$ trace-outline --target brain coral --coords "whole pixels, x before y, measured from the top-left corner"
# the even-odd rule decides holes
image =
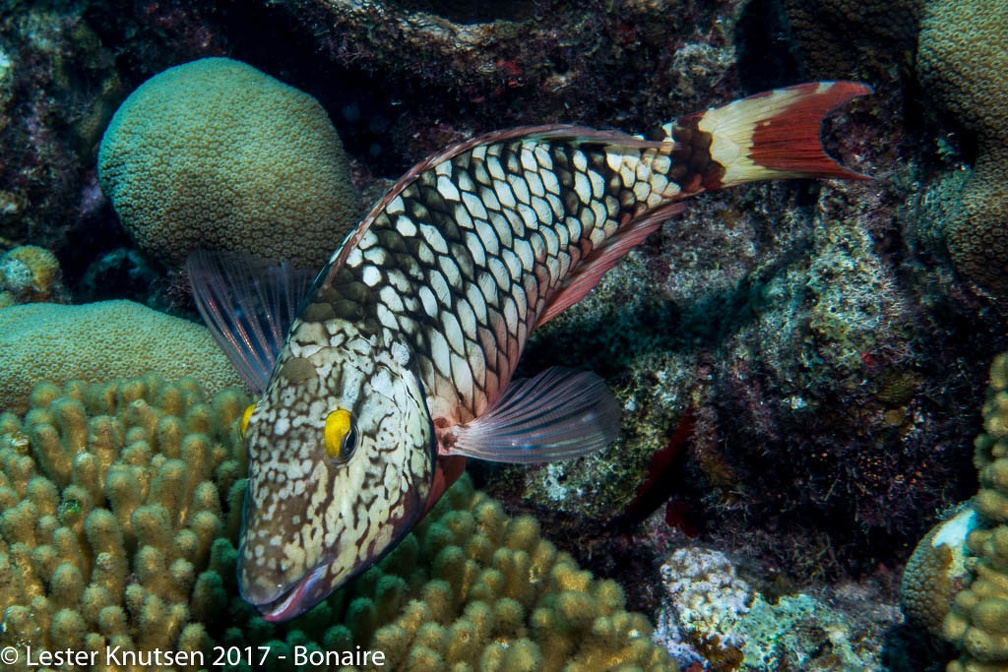
[[[100,183],[124,225],[144,251],[163,262],[176,265],[195,249],[246,251],[262,257],[287,260],[309,269],[321,266],[360,214],[358,198],[350,185],[349,168],[340,141],[323,108],[315,99],[245,64],[224,58],[207,58],[171,68],[146,81],[120,107],[103,135],[98,158]]]
[[[0,645],[39,651],[101,652],[92,663],[70,669],[154,669],[155,665],[117,665],[104,655],[106,645],[128,651],[202,652],[210,642],[205,627],[196,621],[213,616],[215,574],[207,571],[213,542],[229,529],[236,534],[240,507],[227,505],[228,493],[242,494],[239,478],[246,471],[234,421],[249,400],[240,390],[222,391],[209,401],[194,378],[168,383],[154,375],[112,384],[72,382],[62,388],[50,383],[40,384],[32,393],[32,409],[23,419],[11,413],[0,413],[0,589],[3,612]],[[23,654],[13,666],[5,659],[5,669],[26,670],[30,668]],[[156,665],[157,669],[198,669],[185,663]]]
[[[77,306],[50,304],[30,304],[0,308],[0,406],[12,410],[25,410],[33,385],[43,379],[62,384],[71,380],[102,381],[131,376],[147,371],[155,371],[169,377],[197,376],[212,392],[243,383],[239,376],[205,327],[182,319],[166,315],[129,301],[109,301]]]
[[[918,543],[905,568],[900,587],[900,602],[902,610],[908,621],[924,629],[935,638],[941,637],[943,620],[948,616],[955,595],[969,575],[966,566],[968,551],[966,544],[967,537],[978,525],[978,517],[974,507],[968,506],[961,509],[953,516],[937,525]]]
[[[956,194],[945,227],[950,252],[956,269],[998,297],[1008,297],[1008,280],[1004,268],[1008,255],[1008,3],[983,0],[936,0],[925,5],[919,40],[917,70],[920,81],[943,108],[978,138],[978,155],[961,193]]]

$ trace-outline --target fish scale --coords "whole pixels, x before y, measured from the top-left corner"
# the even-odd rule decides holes
[[[302,304],[297,274],[271,267],[260,280],[249,264],[198,256],[188,264],[197,302],[215,335],[251,386],[263,394],[242,420],[250,465],[238,565],[239,590],[268,620],[285,620],[305,611],[391,549],[460,474],[468,457],[513,462],[542,462],[586,454],[610,444],[618,435],[620,406],[598,375],[553,367],[524,382],[510,379],[531,331],[583,298],[617,260],[684,207],[679,201],[694,194],[753,181],[789,177],[866,178],[839,165],[826,155],[818,138],[822,117],[837,105],[871,90],[861,84],[820,82],[767,92],[667,124],[647,139],[577,127],[537,127],[497,132],[459,144],[427,159],[403,176],[339,248],[305,294],[301,313],[291,318],[290,304]]]
[[[628,222],[680,195],[680,188],[656,169],[671,167],[670,150],[607,148],[602,141],[558,141],[546,133],[543,138],[526,136],[478,145],[420,173],[375,215],[357,249],[339,267],[334,263],[318,288],[341,298],[356,297],[356,320],[380,333],[385,342],[405,341],[415,356],[428,396],[456,422],[466,422],[480,415],[492,400],[491,395],[507,386],[528,335],[543,312],[548,300],[583,260],[599,249],[619,228],[619,221]],[[403,301],[386,268],[402,272],[421,288],[419,312]],[[373,259],[372,250],[383,251]],[[472,300],[475,287],[480,298]],[[396,296],[394,304],[383,299]],[[459,321],[466,315],[466,329]]]

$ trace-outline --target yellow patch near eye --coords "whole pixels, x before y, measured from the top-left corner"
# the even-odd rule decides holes
[[[243,438],[246,433],[250,418],[255,409],[255,405],[254,404],[247,406],[242,415],[240,422],[240,431]]]
[[[324,437],[327,454],[331,457],[337,459],[347,459],[343,454],[344,443],[353,426],[351,414],[344,409],[338,409],[329,413],[326,419],[324,429]]]

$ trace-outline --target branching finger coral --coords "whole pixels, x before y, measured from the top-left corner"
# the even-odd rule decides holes
[[[989,669],[990,663],[1008,664],[1008,354],[997,357],[992,365],[990,386],[983,410],[985,432],[976,439],[974,462],[979,472],[980,489],[974,500],[974,506],[983,524],[969,534],[966,543],[971,556],[965,563],[972,576],[967,586],[956,595],[950,611],[943,623],[943,635],[963,651],[963,655],[949,666],[949,672],[976,672]]]
[[[986,672],[1008,668],[1008,354],[1001,354],[992,363],[987,398],[983,407],[984,431],[975,441],[974,463],[979,472],[980,489],[970,504],[950,520],[940,523],[922,540],[906,568],[901,596],[904,610],[910,620],[945,638],[959,650],[961,656],[948,665],[947,672]]]
[[[0,646],[103,653],[106,646],[119,647],[144,664],[159,650],[191,657],[161,664],[184,670],[212,666],[213,646],[267,647],[271,669],[294,669],[294,650],[314,656],[311,664],[341,669],[474,670],[498,671],[635,669],[653,672],[678,669],[665,651],[651,641],[651,627],[644,615],[626,612],[623,589],[612,581],[599,581],[541,536],[538,522],[530,517],[509,518],[497,502],[476,491],[465,476],[385,559],[302,617],[281,626],[264,621],[238,594],[235,569],[246,465],[236,422],[249,400],[239,391],[226,390],[209,399],[193,378],[170,383],[152,374],[111,384],[39,384],[31,395],[30,410],[22,417],[9,412],[0,415],[0,602],[3,606]],[[141,669],[108,663],[96,653],[94,670]],[[359,649],[382,653],[383,660],[365,662],[354,656]],[[249,663],[225,666],[229,669],[252,669]]]
[[[213,541],[227,532],[236,533],[239,509],[228,505],[227,497],[244,472],[244,457],[232,432],[248,398],[238,390],[226,390],[209,399],[194,378],[170,383],[152,374],[139,379],[107,384],[68,383],[64,388],[44,383],[34,389],[29,412],[22,419],[8,412],[0,415],[0,561],[0,604],[4,605],[0,644],[43,651],[66,650],[102,653],[91,660],[93,669],[121,669],[105,655],[107,645],[137,654],[141,663],[155,651],[201,652],[211,643],[199,617],[209,614],[203,573],[208,565]],[[24,655],[12,669],[28,669]],[[197,669],[181,662],[177,669]]]
[[[595,580],[568,555],[540,536],[538,521],[528,516],[509,518],[497,502],[474,490],[467,476],[462,478],[420,524],[384,560],[302,617],[281,627],[264,622],[237,596],[234,577],[235,549],[221,539],[214,550],[215,565],[226,594],[232,596],[228,610],[235,622],[220,637],[229,646],[265,646],[279,655],[306,644],[321,655],[325,652],[360,649],[384,653],[384,668],[414,670],[475,670],[498,671],[639,669],[653,671],[678,669],[667,653],[650,640],[651,627],[644,615],[626,612],[623,589],[615,582]],[[367,665],[340,669],[374,669]]]

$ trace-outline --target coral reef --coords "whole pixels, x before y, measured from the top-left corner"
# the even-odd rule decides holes
[[[206,56],[231,54],[311,94],[322,103],[352,157],[354,184],[373,188],[426,155],[474,132],[555,120],[639,132],[676,114],[798,79],[801,73],[868,80],[879,92],[835,116],[823,133],[832,154],[880,179],[864,185],[770,184],[691,202],[690,207],[608,275],[590,297],[549,324],[525,353],[526,373],[551,365],[588,366],[607,378],[624,407],[623,437],[613,448],[589,459],[537,468],[471,467],[509,511],[533,512],[561,548],[600,575],[638,579],[626,596],[631,608],[653,607],[654,567],[693,534],[707,547],[721,548],[745,570],[738,572],[754,597],[739,622],[761,617],[780,647],[749,634],[742,647],[747,663],[808,669],[850,659],[844,641],[882,641],[857,627],[859,600],[837,600],[846,577],[892,572],[933,519],[972,489],[968,438],[977,434],[973,408],[984,383],[974,363],[1007,346],[1001,313],[987,300],[1007,293],[994,270],[1004,266],[1003,14],[999,1],[986,17],[972,17],[980,2],[729,0],[709,4],[692,0],[569,3],[344,2],[343,0],[246,3],[240,12],[186,0],[171,3],[13,3],[0,36],[0,243],[6,249],[28,241],[55,251],[76,297],[163,300],[164,268],[149,265],[128,241],[97,185],[93,167],[100,132],[125,93],[169,66]],[[447,634],[483,636],[488,608],[494,633],[516,622],[512,603],[471,601],[446,612],[438,560],[444,526],[431,519],[374,570],[319,610],[285,627],[264,623],[236,599],[232,531],[211,546],[203,587],[217,617],[205,623],[206,641],[321,649],[363,645],[395,619],[387,604],[406,606],[396,629],[387,630],[401,661],[434,669],[453,656]],[[146,341],[148,313],[135,306],[119,312],[130,315],[109,333],[112,318],[94,308],[36,329],[20,322],[26,308],[0,309],[0,404],[23,413],[33,381],[86,365],[98,377],[136,374],[139,354],[226,382],[227,365],[207,339]],[[696,419],[667,480],[676,506],[650,517],[634,529],[619,526],[622,511],[633,499],[654,451],[668,445],[685,417]],[[912,561],[940,578],[907,585],[903,596],[909,618],[933,629],[961,575],[943,550],[963,549],[960,538]],[[486,667],[548,658],[552,645],[534,642],[551,597],[525,609],[511,648],[486,654]],[[991,608],[956,607],[960,624],[997,626]],[[992,568],[998,561],[995,535],[971,564]],[[448,502],[434,514],[475,515],[470,500]],[[774,591],[761,581],[768,573],[800,586]],[[327,256],[339,241],[337,234],[313,248]],[[731,648],[717,650],[725,667],[738,663]],[[933,94],[935,105],[922,110],[915,96]],[[667,627],[680,630],[676,612],[668,608]],[[124,369],[104,373],[105,354]],[[999,664],[964,659],[969,670]],[[16,389],[7,387],[13,371],[24,372]],[[927,590],[927,581],[943,580],[950,588]],[[35,334],[50,345],[31,351]]]
[[[905,567],[901,583],[900,600],[902,611],[911,625],[925,630],[936,639],[942,637],[942,625],[949,612],[956,593],[960,591],[969,574],[966,566],[968,557],[967,540],[969,534],[980,525],[980,520],[973,505],[963,506],[952,516],[935,526],[918,544]]]
[[[967,535],[966,543],[970,556],[965,562],[970,574],[964,587],[956,593],[952,606],[943,623],[943,635],[961,651],[962,655],[947,668],[949,672],[977,672],[1008,667],[1008,353],[997,356],[991,366],[989,391],[983,409],[985,432],[976,439],[974,463],[979,472],[980,488],[972,503],[981,524]],[[935,583],[934,590],[942,590],[942,583]]]
[[[206,627],[199,622],[213,615],[215,574],[206,572],[214,539],[238,530],[241,490],[233,488],[246,470],[235,423],[249,399],[239,390],[222,391],[209,400],[195,378],[169,382],[153,375],[112,383],[68,382],[63,388],[47,382],[34,388],[30,411],[22,418],[8,412],[0,415],[0,563],[0,603],[4,608],[0,644],[45,651],[71,651],[91,658],[79,669],[120,669],[105,656],[106,646],[144,652],[166,651],[177,657],[166,666],[193,671],[201,666],[187,664],[186,657],[209,646]],[[31,667],[23,654],[9,670],[26,670]]]
[[[101,133],[122,95],[119,76],[113,64],[112,52],[104,47],[89,23],[82,18],[83,3],[35,3],[5,6],[3,40],[0,46],[0,141],[5,149],[4,160],[0,166],[0,236],[14,244],[30,243],[52,249],[60,258],[76,232],[92,220],[95,203],[88,201],[88,182]]]
[[[877,610],[871,607],[878,599],[871,588],[834,585],[825,599],[806,593],[766,596],[740,575],[737,566],[722,552],[696,546],[687,546],[676,549],[662,566],[661,571],[667,596],[658,619],[657,638],[671,650],[681,662],[704,660],[712,672],[780,670],[828,670],[879,669],[881,658],[881,633],[899,620],[895,609]],[[849,602],[859,600],[866,606],[860,610],[851,608]]]
[[[898,64],[915,48],[919,26],[922,0],[860,0],[856,3],[845,0],[780,0],[780,5],[787,23],[791,47],[798,53],[805,75],[814,79],[857,78],[875,79],[876,75]]]
[[[143,251],[169,265],[177,265],[196,249],[243,251],[265,258],[286,260],[311,270],[322,266],[336,244],[357,222],[361,207],[349,179],[349,168],[338,137],[323,108],[313,98],[245,64],[225,58],[209,58],[170,68],[142,84],[119,108],[104,134],[98,158],[99,180],[123,224]]]
[[[312,32],[329,59],[379,77],[382,92],[395,101],[412,100],[411,114],[383,114],[387,137],[381,145],[414,161],[464,134],[529,123],[566,122],[643,131],[667,120],[668,109],[696,110],[733,79],[732,27],[739,2],[707,3],[691,0],[639,1],[591,5],[518,3],[372,2],[293,0],[277,4]]]
[[[454,486],[415,530],[380,563],[300,619],[281,625],[266,623],[237,594],[235,570],[245,467],[236,420],[249,399],[234,389],[207,399],[194,378],[171,382],[149,375],[109,384],[74,381],[61,388],[48,382],[35,387],[27,415],[0,414],[0,566],[9,568],[0,584],[0,599],[6,608],[0,645],[95,652],[109,645],[132,651],[168,650],[188,655],[209,651],[212,644],[267,646],[276,664],[297,645],[318,653],[363,648],[384,653],[384,666],[396,669],[591,670],[631,666],[653,672],[678,669],[663,650],[652,643],[646,617],[624,611],[625,593],[614,581],[598,581],[541,537],[538,523],[530,517],[509,518],[498,503],[475,491],[467,477]],[[177,669],[195,669],[204,665],[179,661]]]
[[[78,306],[51,304],[28,304],[0,309],[0,405],[8,410],[22,411],[27,407],[33,387],[40,379],[65,384],[72,380],[95,382],[131,376],[147,371],[153,371],[169,377],[197,375],[213,393],[243,382],[204,326],[166,315],[129,301],[108,301]]]
[[[62,272],[58,261],[53,253],[46,249],[35,245],[17,246],[0,256],[0,308],[23,303],[46,302],[65,303],[67,298],[62,282]]]
[[[944,240],[957,271],[996,299],[1008,297],[1008,284],[999,270],[1008,254],[1008,243],[1003,226],[1008,217],[1008,137],[1008,103],[1008,31],[1005,20],[1005,2],[937,0],[899,0],[892,2],[865,0],[858,2],[780,0],[787,25],[805,70],[815,78],[859,78],[889,84],[915,75],[918,87],[939,116],[951,118],[948,128],[967,132],[965,160],[970,165],[965,183],[958,189],[938,178],[931,187],[932,197],[946,202],[941,223]],[[922,212],[907,218],[907,229],[928,225]],[[933,128],[928,130],[929,143],[948,143],[945,137],[934,138]],[[927,158],[918,150],[916,159]]]
[[[951,205],[944,227],[950,253],[957,270],[996,297],[1008,299],[1008,282],[1003,271],[1008,255],[1008,235],[1005,224],[1008,220],[1008,76],[1008,4],[1002,2],[934,0],[925,4],[919,40],[917,70],[920,81],[942,110],[951,115],[959,126],[976,136],[977,154],[961,191],[947,193]]]

